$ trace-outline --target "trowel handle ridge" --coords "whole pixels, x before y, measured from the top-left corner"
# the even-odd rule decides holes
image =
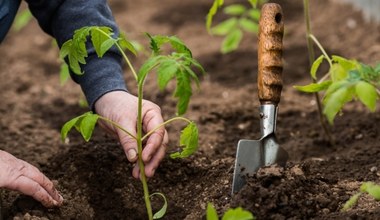
[[[283,46],[282,41],[284,29],[283,17],[283,13],[280,5],[273,3],[268,3],[263,5],[261,12],[261,15],[259,23],[258,56],[258,91],[261,104],[279,104],[283,82],[282,81],[282,72],[283,68],[282,59],[282,52]]]

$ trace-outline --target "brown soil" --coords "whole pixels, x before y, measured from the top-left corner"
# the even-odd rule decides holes
[[[201,91],[194,95],[187,116],[198,122],[200,131],[200,150],[189,159],[179,160],[165,159],[149,183],[150,190],[164,193],[169,201],[168,212],[164,219],[203,219],[208,201],[213,203],[220,214],[230,207],[241,206],[252,211],[258,219],[378,219],[380,215],[380,204],[369,197],[362,197],[357,206],[347,212],[340,212],[341,207],[348,198],[356,192],[363,181],[372,181],[380,183],[380,126],[380,111],[371,113],[358,103],[350,103],[336,119],[333,132],[337,141],[336,146],[330,146],[320,126],[313,96],[299,93],[291,86],[305,84],[310,81],[308,74],[308,60],[303,19],[302,1],[280,1],[284,10],[286,31],[284,42],[284,86],[278,119],[277,137],[280,144],[289,152],[290,158],[286,168],[271,167],[260,170],[236,196],[230,196],[234,160],[238,139],[259,139],[259,125],[256,77],[257,63],[256,36],[246,35],[240,48],[231,54],[223,55],[218,51],[222,38],[209,36],[205,30],[204,19],[210,6],[210,1],[174,0],[149,1],[113,0],[111,4],[118,23],[132,39],[147,42],[142,33],[177,35],[187,43],[196,57],[204,66],[208,74],[202,78]],[[85,143],[78,134],[72,133],[68,144],[61,143],[59,133],[64,121],[88,110],[78,106],[78,102],[82,97],[80,90],[72,81],[60,87],[58,52],[51,39],[39,29],[35,20],[18,33],[12,32],[1,46],[0,73],[1,102],[0,109],[0,148],[37,166],[50,178],[55,180],[65,199],[64,205],[58,209],[46,209],[32,199],[14,192],[3,190],[2,197],[4,219],[146,219],[141,183],[131,177],[131,168],[117,142],[105,135],[101,129],[97,129],[92,141]],[[312,1],[312,25],[315,34],[329,53],[357,59],[369,64],[374,64],[380,60],[380,26],[363,20],[360,13],[349,6],[335,1],[326,1],[322,4]],[[165,118],[173,117],[175,103],[169,93],[156,93],[155,79],[149,79],[146,86],[146,97],[162,106]],[[170,128],[171,144],[175,150],[178,131],[182,124]],[[135,89],[129,73],[126,69],[126,76],[131,92]],[[160,206],[160,201],[154,201],[154,207]],[[133,61],[138,65],[142,62],[139,58]]]

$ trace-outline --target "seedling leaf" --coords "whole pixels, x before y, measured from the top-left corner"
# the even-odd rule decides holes
[[[211,203],[208,203],[206,213],[206,220],[217,220],[219,219],[218,216],[216,209],[214,207]]]
[[[158,83],[160,90],[164,90],[167,85],[169,81],[175,77],[178,70],[178,66],[176,62],[173,60],[168,60],[165,62],[161,63],[157,70],[157,77]]]
[[[224,40],[222,44],[222,53],[227,53],[232,51],[238,48],[238,44],[239,45],[242,38],[243,33],[242,32],[240,29],[235,29],[228,33],[228,34]]]
[[[88,113],[90,114],[86,114],[84,118],[81,120],[80,127],[80,132],[87,143],[89,141],[91,137],[95,126],[99,117],[97,114],[96,114]]]
[[[380,73],[380,63],[378,64],[377,65],[374,69],[374,70],[376,73]]]
[[[347,87],[341,87],[341,88],[337,90],[333,93],[330,95],[325,97],[324,102],[325,106],[323,112],[326,116],[330,124],[333,124],[333,121],[336,115],[342,108],[344,104],[352,99],[352,94],[351,90]]]
[[[320,56],[313,62],[310,73],[312,78],[316,80],[317,79],[316,76],[317,71],[320,65],[325,57],[326,56],[322,55]]]
[[[222,36],[226,35],[234,29],[238,23],[238,19],[234,17],[232,17],[220,23],[212,28],[211,29],[211,33],[216,35],[220,35]]]
[[[90,27],[91,33],[91,40],[96,52],[98,56],[98,57],[102,57],[107,50],[112,46],[115,41],[111,36],[112,35],[113,35],[112,29],[108,27]]]
[[[153,215],[153,219],[158,219],[162,218],[165,214],[167,210],[167,206],[168,206],[166,197],[161,193],[154,193],[149,196],[151,197],[155,195],[157,195],[161,196],[162,199],[163,197],[164,203],[164,204],[160,210]]]
[[[252,6],[252,7],[256,8],[257,6],[258,0],[248,0],[248,1]]]
[[[222,220],[253,220],[255,219],[253,215],[248,211],[244,210],[240,207],[233,209],[231,209],[227,210],[227,211],[222,218]]]
[[[248,11],[248,15],[254,20],[259,21],[261,13],[259,12],[261,11],[255,8],[253,9],[251,9]]]
[[[177,109],[177,115],[183,115],[186,111],[187,110],[191,95],[192,95],[192,90],[191,83],[188,73],[187,75],[185,71],[181,71],[177,73],[177,78],[176,76],[177,81],[177,85],[176,89],[174,93],[174,97],[178,98]]]
[[[182,151],[171,154],[170,157],[174,159],[177,158],[184,158],[189,156],[195,152],[197,150],[198,146],[198,129],[195,123],[191,122],[183,129],[180,138],[180,146],[183,147]]]
[[[19,12],[14,20],[13,28],[15,31],[19,31],[27,25],[31,20],[33,18],[32,13],[27,9],[22,10],[24,11]]]
[[[62,139],[63,143],[66,138],[69,131],[74,127],[78,126],[78,122],[80,122],[80,120],[88,114],[90,113],[88,112],[87,112],[70,120],[64,124],[61,130],[61,141]]]
[[[121,32],[118,39],[117,38],[117,42],[123,50],[127,50],[126,49],[133,53],[135,55],[137,55],[137,50],[135,45],[127,39],[126,35],[122,32]],[[140,44],[139,46],[141,46]],[[136,43],[137,45],[137,42]]]
[[[147,60],[145,62],[141,67],[138,73],[138,84],[141,85],[145,79],[147,74],[159,64],[159,60],[163,57],[159,56],[155,56],[151,57]]]
[[[308,85],[302,86],[293,86],[298,90],[304,92],[312,93],[317,92],[324,90],[326,90],[332,83],[333,82],[329,80],[319,83],[312,83]]]
[[[213,4],[208,13],[206,19],[206,27],[209,32],[210,32],[211,24],[212,26],[212,21],[214,16],[217,12],[220,7],[224,4],[224,0],[214,0]]]
[[[360,192],[358,193],[357,193],[350,198],[344,205],[341,210],[342,211],[346,211],[356,205],[361,194]]]
[[[258,33],[258,32],[259,29],[258,24],[251,20],[247,18],[243,18],[239,19],[239,24],[242,29],[248,32],[254,33]]]
[[[363,192],[365,192],[372,196],[375,199],[379,201],[380,199],[380,185],[376,185],[375,183],[371,182],[366,182],[364,183],[363,183],[360,189]]]
[[[246,7],[244,5],[238,4],[233,4],[231,5],[230,5],[224,8],[223,12],[228,15],[238,16],[244,14],[246,10]]]
[[[362,81],[360,81],[356,84],[355,89],[356,95],[358,96],[359,100],[373,112],[375,111],[376,107],[376,102],[378,98],[378,95],[374,86],[369,83]]]

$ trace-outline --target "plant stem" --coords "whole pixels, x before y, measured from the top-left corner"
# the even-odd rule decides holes
[[[140,171],[140,178],[143,186],[144,196],[145,203],[148,214],[149,220],[153,219],[152,209],[150,199],[149,191],[147,183],[147,181],[145,173],[145,167],[144,163],[142,159],[142,149],[143,151],[142,142],[142,110],[143,90],[143,83],[142,83],[138,85],[138,107],[137,128],[137,136],[138,156],[138,163]]]
[[[308,34],[309,38],[313,40],[314,42],[318,47],[326,58],[331,68],[332,64],[332,60],[331,59],[326,52],[320,43],[313,34],[309,33],[311,34]],[[313,58],[312,62],[314,60]]]
[[[142,141],[155,132],[155,131],[161,127],[165,126],[167,124],[172,122],[176,120],[182,120],[188,122],[186,123],[190,123],[192,122],[188,119],[183,117],[177,117],[170,119],[161,124],[157,126],[142,137]]]
[[[138,78],[136,72],[133,67],[133,66],[130,61],[128,57],[126,55],[123,50],[118,43],[115,43],[115,44],[121,53],[124,59],[127,63],[128,66],[132,72],[133,75],[136,80],[136,82]],[[111,39],[111,36],[110,36],[99,28],[96,29],[104,35]]]
[[[309,56],[309,60],[310,66],[311,66],[315,59],[315,54],[312,42],[312,40],[314,40],[326,57],[331,67],[331,64],[332,66],[331,60],[314,36],[312,35],[311,31],[309,5],[309,0],[305,0],[303,1],[304,9],[304,14],[306,27],[307,45]],[[326,135],[328,139],[330,144],[334,147],[335,143],[334,139],[326,122],[326,119],[323,113],[321,101],[318,92],[317,92],[315,93],[314,94],[317,105],[319,117],[320,122],[325,134]],[[316,84],[316,79],[312,79],[314,84],[315,82]]]

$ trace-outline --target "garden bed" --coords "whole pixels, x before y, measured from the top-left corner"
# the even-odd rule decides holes
[[[280,145],[289,152],[289,163],[284,169],[274,166],[260,170],[236,196],[230,196],[237,141],[241,139],[259,139],[259,118],[256,80],[257,74],[257,37],[246,34],[238,51],[223,56],[219,51],[222,38],[209,36],[205,28],[205,17],[210,6],[210,1],[175,0],[148,1],[112,0],[111,4],[118,23],[131,39],[146,43],[143,33],[177,35],[188,45],[208,73],[201,80],[201,90],[194,94],[187,117],[198,122],[200,131],[199,152],[185,160],[173,160],[168,157],[161,164],[154,178],[149,180],[150,192],[163,192],[169,201],[168,211],[164,219],[203,219],[208,202],[212,202],[220,214],[230,207],[241,206],[251,211],[259,219],[376,219],[380,214],[380,204],[369,197],[362,197],[356,207],[346,212],[339,211],[345,201],[358,190],[362,182],[369,181],[380,183],[380,110],[371,113],[358,103],[349,103],[336,119],[333,130],[337,145],[330,146],[321,129],[313,96],[297,92],[292,86],[310,83],[303,16],[302,1],[282,1],[285,25],[284,50],[284,87],[279,108],[277,135]],[[88,110],[79,106],[78,102],[82,97],[79,87],[71,81],[60,87],[58,50],[52,43],[51,39],[39,29],[38,24],[34,21],[18,33],[12,32],[1,46],[0,73],[1,102],[0,109],[0,148],[35,165],[56,183],[65,200],[64,205],[58,209],[47,209],[32,199],[14,192],[3,190],[2,199],[5,219],[19,218],[31,216],[35,219],[146,219],[141,183],[131,177],[132,165],[128,163],[119,144],[98,128],[92,141],[85,143],[78,134],[70,134],[70,143],[61,143],[59,132],[65,121]],[[311,6],[313,31],[329,53],[357,59],[369,64],[374,64],[380,60],[380,25],[367,23],[361,18],[361,13],[350,6],[333,1],[320,4],[313,1]],[[161,105],[165,119],[175,115],[175,103],[169,93],[156,93],[157,89],[153,78],[147,80],[145,97]],[[171,138],[169,151],[175,150],[177,145],[176,134],[182,125],[177,124],[169,129]],[[126,71],[126,81],[131,82],[131,73]],[[160,207],[160,201],[153,201],[153,207]],[[129,87],[131,92],[135,91],[132,82]],[[141,59],[137,58],[132,61],[141,64]],[[218,15],[215,21],[222,19]]]

